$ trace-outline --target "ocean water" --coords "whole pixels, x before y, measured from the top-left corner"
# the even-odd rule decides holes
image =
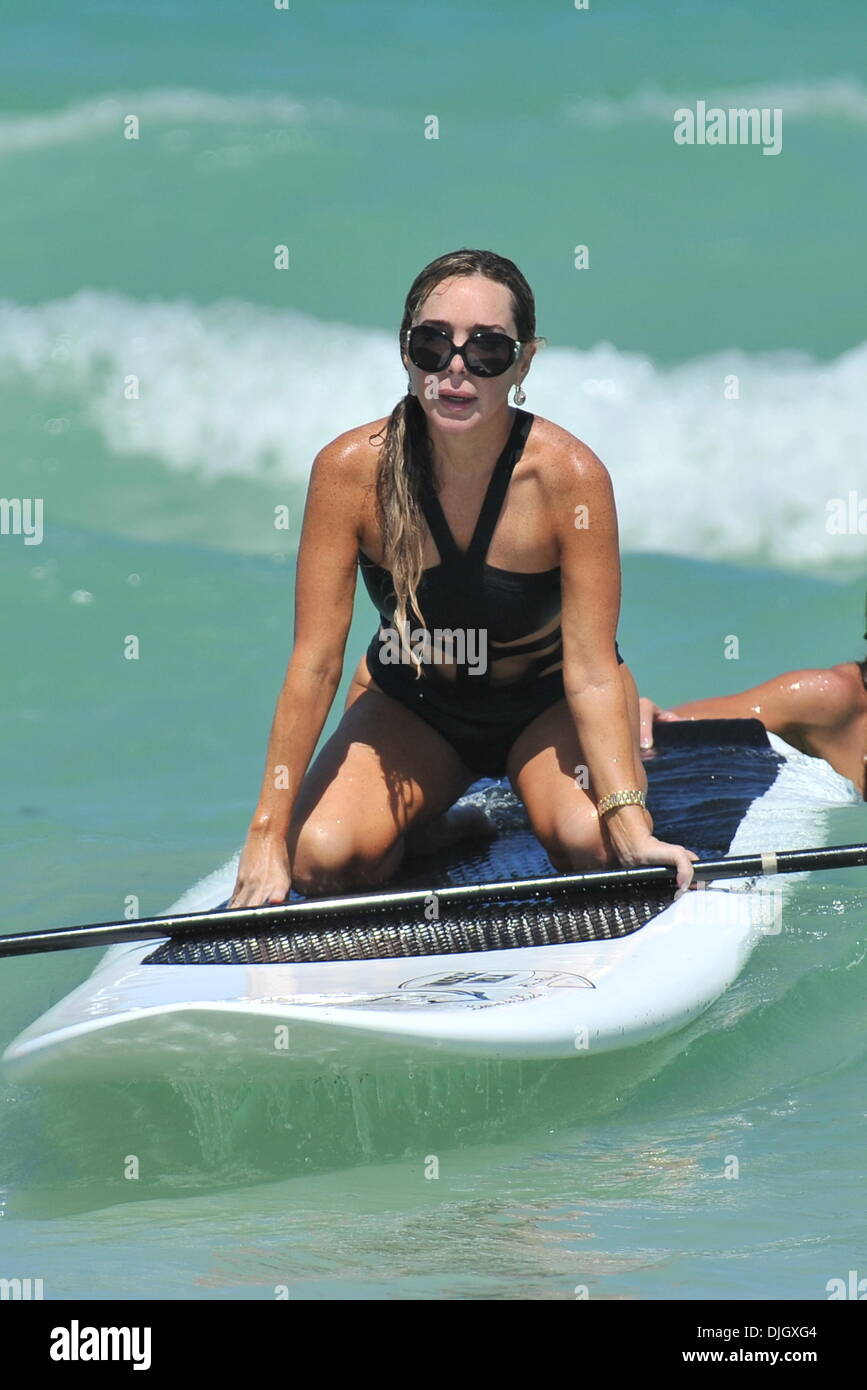
[[[389,411],[405,385],[395,337],[408,284],[429,259],[458,246],[487,246],[516,259],[535,289],[542,350],[527,381],[527,407],[586,439],[610,468],[618,501],[625,586],[618,641],[643,691],[663,704],[745,688],[779,671],[861,658],[864,652],[867,337],[863,293],[867,16],[856,0],[813,3],[598,5],[336,3],[278,10],[237,0],[18,4],[2,14],[0,137],[0,495],[45,499],[42,543],[0,534],[3,769],[1,857],[5,931],[113,919],[135,893],[143,915],[159,912],[240,846],[254,804],[274,702],[291,647],[295,550],[311,458],[336,433]],[[2,1083],[0,1115],[0,1277],[43,1277],[47,1297],[268,1298],[283,1283],[299,1298],[572,1298],[579,1284],[599,1298],[824,1298],[826,1281],[864,1264],[865,888],[862,870],[799,883],[782,940],[763,942],[736,985],[693,1031],[600,1063],[449,1068],[407,1076],[388,1071],[266,1092],[238,1085],[78,1087],[62,1093]],[[90,972],[94,956],[84,951],[1,962],[1,1045]],[[783,148],[675,146],[672,110],[697,103],[782,109]],[[867,810],[854,802],[827,811],[828,843],[866,839]],[[345,679],[373,630],[374,616],[362,589],[348,643]],[[120,1178],[127,1153],[143,1156],[139,1183]],[[274,530],[275,505],[290,506],[290,531]],[[424,1180],[424,1157],[440,1156],[440,1181]],[[289,246],[289,269],[274,270],[273,247]],[[140,637],[140,660],[123,659],[129,633]],[[724,659],[727,635],[739,636],[739,659]],[[122,138],[127,117],[138,117],[139,139]],[[742,1178],[722,1177],[733,1153]]]

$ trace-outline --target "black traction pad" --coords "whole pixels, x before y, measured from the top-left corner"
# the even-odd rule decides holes
[[[476,899],[466,906],[432,902],[436,917],[394,909],[323,919],[323,926],[253,936],[169,940],[147,957],[144,964],[244,964],[373,959],[468,952],[616,938],[640,929],[672,903],[674,883],[648,887],[641,895],[614,888],[505,901]],[[654,727],[655,747],[644,755],[648,781],[648,804],[657,838],[691,848],[702,858],[724,857],[749,806],[772,785],[784,759],[770,748],[764,726],[756,719],[661,722]],[[558,875],[529,826],[525,810],[506,780],[481,779],[461,798],[483,806],[499,828],[496,838],[469,840],[407,862],[387,885],[389,889],[421,889]],[[306,901],[293,889],[287,902]]]

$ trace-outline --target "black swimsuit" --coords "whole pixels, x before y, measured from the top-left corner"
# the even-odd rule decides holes
[[[486,565],[485,558],[501,511],[513,468],[521,455],[535,416],[517,408],[511,432],[492,474],[470,544],[464,553],[457,548],[437,497],[429,481],[419,500],[440,557],[440,563],[423,571],[417,594],[429,628],[466,633],[468,629],[485,632],[492,659],[541,652],[517,681],[495,687],[490,682],[490,660],[477,672],[478,653],[469,649],[455,665],[455,680],[438,675],[435,662],[423,661],[423,676],[417,680],[414,665],[389,659],[383,636],[391,633],[395,604],[391,573],[359,550],[358,557],[365,585],[381,616],[380,628],[369,645],[366,659],[369,673],[383,691],[417,713],[455,748],[469,769],[480,776],[500,777],[505,773],[507,754],[517,737],[535,717],[565,695],[562,668],[538,674],[563,659],[561,627],[524,643],[518,639],[550,623],[561,611],[560,567],[532,573],[511,572]],[[419,617],[410,609],[407,615],[411,631],[422,628]],[[623,661],[615,642],[618,663]]]

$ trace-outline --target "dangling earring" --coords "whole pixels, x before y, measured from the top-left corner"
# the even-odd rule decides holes
[[[521,384],[516,382],[514,395],[513,399],[516,406],[522,406],[526,400],[526,395]]]
[[[408,372],[407,379],[407,394],[410,395],[414,394],[411,377]]]

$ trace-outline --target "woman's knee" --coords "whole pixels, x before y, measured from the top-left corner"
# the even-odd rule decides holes
[[[573,813],[553,818],[545,827],[537,829],[536,833],[554,868],[561,873],[578,873],[612,867],[617,862],[594,809],[580,816]]]
[[[297,834],[291,860],[293,886],[306,895],[349,890],[355,886],[374,882],[397,867],[402,847],[398,841],[388,845],[365,842],[353,827],[341,819],[322,819],[310,816],[303,824]]]
[[[546,852],[554,868],[561,874],[589,872],[615,867],[616,862],[614,857],[602,843],[585,842],[576,844],[558,839],[552,843],[545,845]]]

